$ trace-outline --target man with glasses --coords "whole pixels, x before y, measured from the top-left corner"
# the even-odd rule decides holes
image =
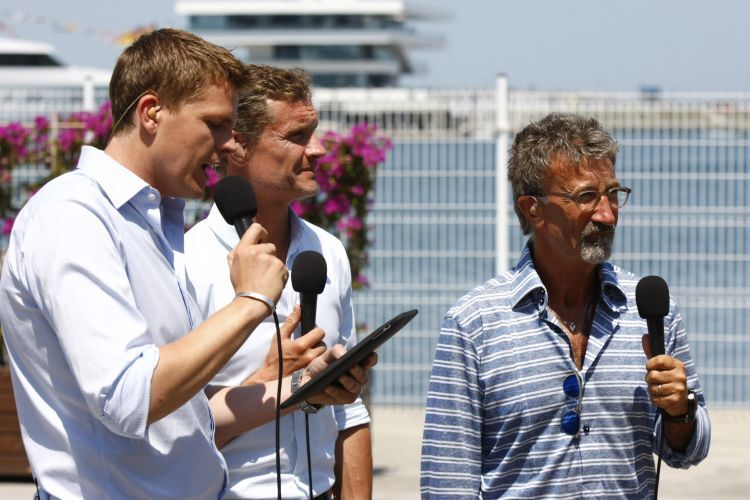
[[[651,357],[645,320],[639,317],[635,303],[637,277],[609,263],[620,208],[626,205],[631,189],[621,186],[614,173],[617,145],[596,120],[568,114],[552,114],[520,131],[512,145],[508,176],[512,186],[516,212],[524,234],[532,234],[516,267],[481,285],[459,300],[445,316],[429,386],[423,442],[421,486],[423,497],[477,498],[515,497],[560,498],[606,497],[650,498],[655,488],[654,453],[659,453],[672,468],[697,464],[708,454],[710,424],[680,314],[672,300],[666,320],[666,355]]]

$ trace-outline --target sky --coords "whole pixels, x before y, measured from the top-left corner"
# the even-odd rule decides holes
[[[407,0],[407,4],[437,9],[445,15],[441,19],[413,24],[419,32],[440,36],[443,41],[440,47],[412,51],[412,57],[420,73],[403,79],[404,85],[432,87],[493,87],[497,73],[507,74],[511,88],[546,90],[637,90],[643,87],[658,87],[666,91],[750,91],[750,66],[747,62],[750,43],[750,1],[743,0],[522,0]],[[0,36],[14,36],[55,44],[60,59],[69,64],[111,69],[122,48],[110,41],[113,36],[148,24],[186,28],[186,19],[175,14],[173,0],[131,0],[113,3],[89,0],[4,0],[0,9]],[[74,32],[67,33],[52,25],[75,26]]]

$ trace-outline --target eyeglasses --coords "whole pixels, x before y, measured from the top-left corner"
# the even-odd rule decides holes
[[[573,436],[577,436],[579,432],[581,420],[580,415],[582,407],[583,387],[583,382],[579,372],[573,372],[564,379],[563,384],[563,390],[566,396],[566,405],[570,406],[569,398],[574,401],[575,405],[565,412],[561,420],[561,428],[564,433]]]
[[[589,212],[594,210],[603,196],[607,197],[611,207],[616,208],[620,208],[625,205],[631,192],[631,188],[621,186],[608,189],[603,193],[596,191],[585,191],[578,193],[549,192],[539,198],[545,198],[549,196],[557,196],[565,198],[574,202],[582,212]]]

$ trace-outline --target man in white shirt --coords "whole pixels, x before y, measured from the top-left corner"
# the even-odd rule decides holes
[[[326,151],[315,135],[318,117],[312,104],[309,75],[301,70],[286,70],[264,66],[250,66],[246,88],[241,92],[236,126],[238,149],[228,158],[227,173],[244,177],[252,184],[258,203],[257,221],[268,230],[267,241],[275,245],[277,256],[291,266],[301,251],[313,250],[322,254],[327,264],[327,284],[317,303],[317,323],[325,332],[324,343],[329,347],[339,343],[351,347],[356,341],[352,307],[351,274],[348,259],[342,244],[336,237],[296,216],[289,206],[295,200],[315,195],[319,189],[315,176],[316,162]],[[351,404],[324,408],[309,417],[314,495],[325,498],[331,489],[338,498],[370,498],[372,488],[372,463],[368,413],[361,400]],[[238,241],[234,228],[225,222],[214,205],[206,219],[186,234],[186,262],[189,284],[203,313],[208,315],[231,300],[233,294],[224,262],[226,254]],[[268,498],[276,495],[273,428],[265,425],[238,437],[221,448],[230,470],[228,498]],[[276,377],[277,363],[273,323],[267,319],[213,380],[221,384],[237,385],[247,380],[268,380]],[[305,419],[301,411],[281,418],[282,498],[308,498],[308,475],[305,440]],[[294,339],[286,338],[282,347],[285,373],[289,373],[304,365],[314,349],[308,349],[310,342],[297,331]],[[279,317],[290,315],[300,300],[288,282],[277,305]]]
[[[212,498],[222,497],[227,485],[226,465],[214,443],[214,427],[239,432],[273,418],[273,410],[257,402],[270,399],[275,384],[220,390],[216,397],[217,420],[213,419],[203,388],[271,311],[260,299],[236,298],[205,321],[186,287],[183,247],[183,197],[201,197],[206,179],[203,169],[236,150],[232,131],[236,115],[238,90],[245,83],[246,68],[227,51],[181,30],[163,29],[142,36],[121,54],[111,78],[110,93],[115,121],[113,136],[104,151],[85,147],[77,170],[49,182],[32,198],[16,219],[0,280],[0,318],[8,351],[23,440],[42,498]],[[254,224],[232,251],[231,280],[237,292],[253,292],[277,301],[289,273],[265,239],[266,230]],[[348,378],[350,396],[328,397],[331,401],[353,401],[365,374],[358,380]],[[289,382],[285,379],[282,394],[290,394]]]

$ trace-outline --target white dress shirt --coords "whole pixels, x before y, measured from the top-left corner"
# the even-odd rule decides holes
[[[207,400],[202,391],[173,413],[147,426],[152,373],[160,355],[157,347],[178,339],[202,320],[199,312],[185,285],[183,245],[183,200],[160,197],[159,192],[100,150],[84,146],[77,169],[50,182],[32,197],[16,219],[0,281],[0,318],[9,353],[12,378],[25,448],[33,471],[46,496],[66,498],[218,498],[226,485],[226,466],[213,441],[213,421]]]
[[[286,265],[291,268],[295,258],[302,251],[313,250],[322,254],[327,264],[327,281],[323,293],[318,296],[316,324],[324,329],[326,334],[324,342],[330,347],[338,343],[350,348],[356,343],[351,294],[351,274],[348,259],[342,244],[337,238],[318,227],[301,220],[290,209],[291,239]],[[235,228],[225,222],[217,208],[213,206],[207,218],[189,231],[185,239],[186,263],[190,292],[194,293],[202,313],[207,315],[223,307],[233,299],[235,293],[230,281],[226,255],[239,241]],[[228,498],[275,498],[277,494],[275,454],[275,423],[271,422],[236,437],[221,449],[230,470]],[[335,443],[339,431],[370,422],[367,411],[359,398],[353,404],[342,406],[326,406],[320,412],[309,416],[314,495],[320,495],[334,484]],[[281,448],[282,498],[308,498],[308,477],[305,438],[304,412],[296,411],[281,418]],[[276,332],[273,317],[269,316],[253,333],[212,382],[218,385],[238,385],[262,365]],[[289,279],[276,308],[279,321],[283,322],[299,301]],[[299,336],[299,327],[294,335]]]

